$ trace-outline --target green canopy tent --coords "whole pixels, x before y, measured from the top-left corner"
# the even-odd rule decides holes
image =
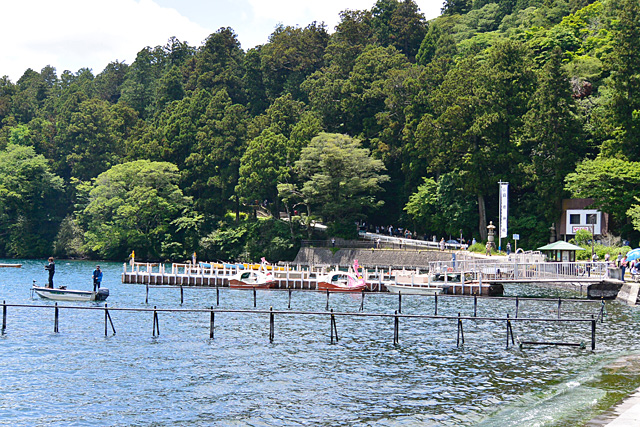
[[[576,258],[576,251],[585,249],[579,246],[563,241],[559,241],[537,248],[541,251],[547,256],[547,261],[564,262],[575,262]]]

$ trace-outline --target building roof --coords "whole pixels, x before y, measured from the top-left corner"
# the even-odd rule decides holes
[[[581,250],[586,250],[579,246],[563,241],[557,241],[539,248],[537,249],[542,251],[559,250],[563,250],[567,251],[574,250],[574,251]]]

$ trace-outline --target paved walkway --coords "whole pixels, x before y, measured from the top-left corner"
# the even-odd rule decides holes
[[[614,408],[612,416],[616,418],[608,422],[595,424],[596,425],[603,425],[607,427],[636,427],[640,426],[640,389],[639,389],[627,398],[619,405]],[[605,417],[610,419],[611,417]],[[593,424],[587,424],[590,425],[595,425]]]

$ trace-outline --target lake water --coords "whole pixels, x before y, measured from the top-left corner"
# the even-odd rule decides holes
[[[513,322],[514,336],[523,341],[585,342],[587,349],[568,347],[507,347],[505,322],[464,320],[464,347],[456,347],[457,329],[456,320],[400,319],[400,344],[393,345],[393,318],[337,316],[338,344],[330,344],[330,318],[316,315],[275,315],[275,342],[270,343],[268,314],[216,313],[214,340],[209,340],[209,313],[159,313],[160,336],[152,336],[152,312],[110,311],[117,333],[104,336],[104,311],[60,309],[59,333],[53,333],[53,309],[8,307],[7,330],[0,340],[0,425],[201,426],[580,426],[611,406],[640,385],[640,347],[635,336],[640,315],[637,309],[608,302],[605,323],[597,323],[597,349],[590,352],[591,324],[568,324]],[[174,309],[207,308],[216,305],[216,289],[185,288],[182,306],[179,288],[150,288],[149,304],[145,304],[145,285],[121,284],[122,263],[100,263],[105,275],[103,286],[110,288],[109,307]],[[46,300],[30,297],[31,282],[46,283],[45,260],[0,260],[24,263],[22,269],[0,268],[0,299],[10,304],[54,305]],[[94,263],[79,261],[56,261],[55,284],[90,290]],[[292,294],[291,310],[325,312],[326,294],[298,290]],[[253,292],[220,288],[220,309],[253,309]],[[478,299],[478,316],[515,316],[515,302],[501,299]],[[438,315],[473,315],[473,298],[438,298]],[[385,294],[366,294],[364,312],[392,314],[398,307],[398,297]],[[288,292],[258,290],[257,310],[288,310]],[[557,302],[520,301],[519,317],[556,317]],[[402,314],[434,314],[433,297],[403,296]],[[361,295],[330,295],[330,307],[337,312],[359,312]],[[573,297],[572,293],[522,286],[505,287],[507,295]],[[587,317],[599,311],[599,303],[562,302],[568,317]],[[58,305],[91,307],[103,304],[62,302]]]

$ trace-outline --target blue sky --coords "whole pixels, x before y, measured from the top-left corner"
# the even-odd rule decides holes
[[[48,64],[55,67],[59,76],[65,69],[75,72],[82,67],[88,67],[96,74],[100,73],[108,63],[117,60],[130,64],[138,51],[146,46],[164,45],[172,35],[194,46],[200,46],[207,36],[221,27],[233,27],[244,50],[267,42],[269,35],[278,24],[304,27],[313,21],[324,22],[331,33],[339,19],[339,12],[346,9],[370,9],[376,0],[78,0],[21,0],[3,3],[3,22],[0,26],[0,36],[5,42],[0,50],[0,76],[7,75],[15,83],[28,67],[38,71]],[[442,0],[415,0],[427,19],[439,16]]]

